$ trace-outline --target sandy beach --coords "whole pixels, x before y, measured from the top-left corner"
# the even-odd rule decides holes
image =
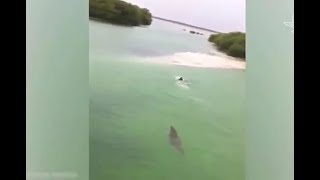
[[[175,53],[174,55],[168,56],[157,57],[147,58],[148,62],[177,65],[186,66],[205,68],[213,68],[232,69],[245,69],[246,65],[245,61],[238,60],[236,59],[223,54],[217,54],[213,55],[198,53],[184,52],[186,53]]]

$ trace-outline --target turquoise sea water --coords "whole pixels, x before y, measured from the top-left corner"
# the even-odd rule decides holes
[[[138,27],[132,28],[115,26],[94,21],[90,21],[90,159],[90,180],[244,180],[245,114],[245,78],[244,71],[238,70],[199,68],[136,62],[139,58],[169,55],[179,52],[200,52],[205,53],[213,49],[207,41],[207,36],[192,35],[182,30],[186,27],[156,20],[151,27]],[[176,128],[182,141],[185,154],[179,154],[168,142],[168,133],[171,125]],[[191,83],[187,86],[180,86],[173,77],[181,75]]]

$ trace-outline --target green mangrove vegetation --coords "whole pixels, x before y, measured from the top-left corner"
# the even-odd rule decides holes
[[[223,33],[213,34],[209,37],[208,41],[214,43],[218,49],[219,50],[227,54],[227,55],[245,60],[245,43],[245,33],[239,32],[233,32],[229,33]]]
[[[152,15],[148,9],[144,8],[140,8],[139,6],[119,0],[89,0],[89,17],[92,18],[101,20],[114,24],[130,26],[149,25],[152,23]]]

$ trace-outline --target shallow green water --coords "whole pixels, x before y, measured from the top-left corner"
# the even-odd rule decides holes
[[[136,62],[137,58],[148,56],[170,55],[176,52],[207,52],[211,47],[206,41],[206,37],[192,35],[181,31],[182,27],[155,21],[151,28],[124,28],[90,21],[90,82],[91,86],[90,103],[90,180],[244,180],[244,147],[245,105],[244,72],[236,70],[210,69],[197,68]],[[167,139],[168,132],[171,125],[175,127],[182,140],[185,154],[181,155],[170,146]],[[179,86],[173,78],[177,75],[181,75],[187,78],[191,83],[189,87]]]

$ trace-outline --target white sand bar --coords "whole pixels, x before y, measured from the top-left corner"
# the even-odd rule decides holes
[[[234,58],[224,55],[221,54],[213,55],[198,53],[184,52],[186,53],[177,53],[173,55],[168,56],[156,57],[148,58],[148,62],[160,63],[178,65],[195,67],[208,68],[213,68],[234,69],[245,69],[246,65],[245,61],[238,60]]]

